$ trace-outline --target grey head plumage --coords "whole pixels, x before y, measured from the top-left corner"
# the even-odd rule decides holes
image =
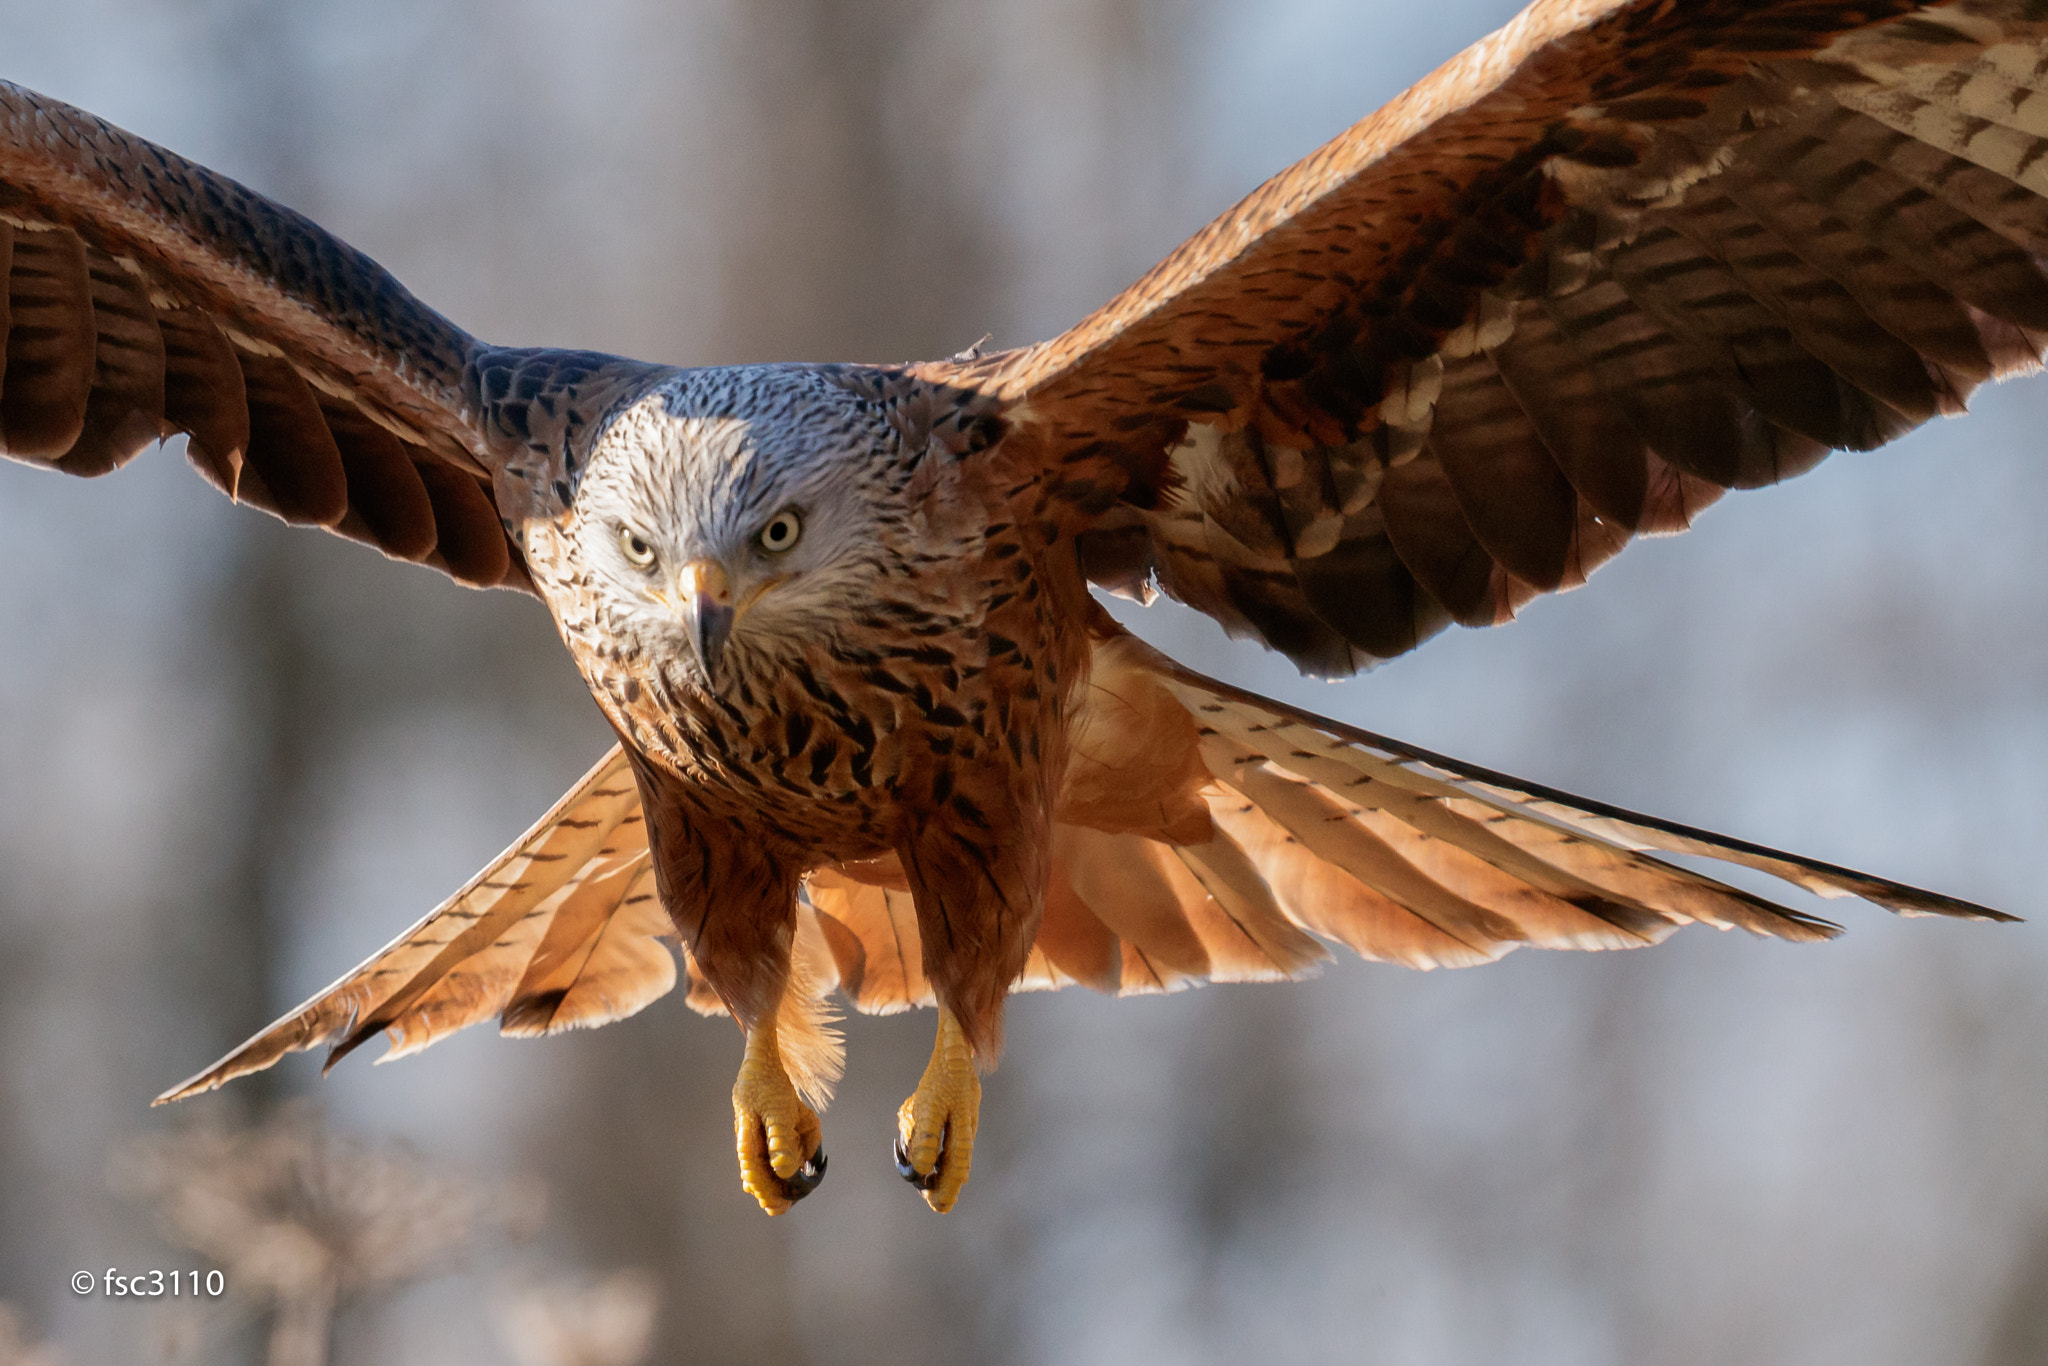
[[[715,683],[722,670],[771,666],[808,642],[828,639],[908,580],[915,560],[960,549],[925,516],[932,481],[917,478],[934,446],[869,394],[846,382],[846,366],[763,365],[677,371],[618,409],[597,435],[575,493],[566,532],[609,632],[637,642],[656,659],[685,661],[699,686]]]

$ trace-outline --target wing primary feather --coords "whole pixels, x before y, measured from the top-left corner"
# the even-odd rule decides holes
[[[65,473],[90,477],[116,470],[165,435],[165,342],[142,282],[108,254],[88,248],[92,313],[96,333],[94,373],[80,436],[58,464]]]
[[[72,449],[83,429],[95,367],[97,337],[93,315],[91,275],[84,242],[70,230],[44,223],[14,229],[6,286],[9,297],[4,377],[0,375],[0,440],[11,457],[52,465]]]

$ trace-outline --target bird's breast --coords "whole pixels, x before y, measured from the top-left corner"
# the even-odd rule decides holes
[[[847,861],[886,852],[934,819],[975,822],[1052,799],[1064,752],[1068,700],[1086,676],[1086,630],[1063,593],[1048,587],[1041,557],[991,537],[987,553],[959,563],[948,593],[903,594],[866,603],[837,630],[812,640],[775,642],[772,649],[736,636],[726,653],[715,689],[707,689],[686,658],[652,659],[592,649],[575,651],[602,706],[629,742],[680,781],[703,814],[796,847],[816,861]]]

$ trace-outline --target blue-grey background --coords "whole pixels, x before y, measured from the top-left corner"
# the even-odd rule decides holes
[[[596,1034],[518,1043],[477,1031],[385,1069],[352,1060],[322,1084],[310,1059],[189,1106],[246,1114],[312,1092],[337,1131],[399,1138],[476,1179],[545,1184],[548,1213],[530,1243],[485,1246],[438,1278],[343,1309],[339,1363],[508,1362],[492,1316],[506,1276],[647,1267],[662,1288],[658,1361],[1559,1363],[2022,1363],[2048,1359],[2048,481],[2041,477],[2048,383],[2025,380],[1979,396],[1976,415],[1713,510],[1691,536],[1637,546],[1581,592],[1536,604],[1512,627],[1451,634],[1372,676],[1332,687],[1162,608],[1139,625],[1194,665],[1378,730],[1535,779],[2032,915],[2020,928],[1901,919],[1835,902],[1847,939],[1803,948],[1694,929],[1639,955],[1519,955],[1482,969],[1425,975],[1344,960],[1308,986],[1215,988],[1164,999],[1021,998],[988,1099],[974,1182],[956,1215],[932,1217],[889,1169],[891,1115],[923,1066],[930,1017],[851,1020],[849,1077],[826,1121],[832,1180],[790,1219],[764,1220],[737,1187],[726,1099],[740,1040],[671,999]],[[1041,339],[1077,320],[1235,198],[1509,16],[1508,1],[1227,3],[1217,0],[391,0],[326,4],[217,0],[0,0],[0,74],[95,111],[309,212],[478,335],[692,362],[897,358]],[[183,1121],[145,1102],[352,965],[448,893],[547,806],[609,740],[541,611],[229,506],[166,451],[97,483],[0,466],[0,1295],[73,1366],[255,1354],[257,1336],[68,1291],[73,1269],[177,1263],[145,1211],[108,1191],[110,1149]]]

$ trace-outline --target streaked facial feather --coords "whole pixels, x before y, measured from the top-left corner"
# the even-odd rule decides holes
[[[907,472],[919,457],[876,409],[808,366],[761,366],[684,372],[618,417],[599,443],[576,499],[574,539],[592,583],[600,589],[609,627],[639,641],[653,659],[687,661],[689,652],[673,592],[674,574],[683,563],[708,558],[726,569],[738,611],[726,653],[739,669],[785,657],[798,642],[831,634],[921,551],[921,521],[906,490]],[[787,508],[798,511],[803,529],[793,548],[773,553],[758,544],[762,528]],[[656,550],[652,568],[633,566],[619,547],[621,529],[630,529]]]

